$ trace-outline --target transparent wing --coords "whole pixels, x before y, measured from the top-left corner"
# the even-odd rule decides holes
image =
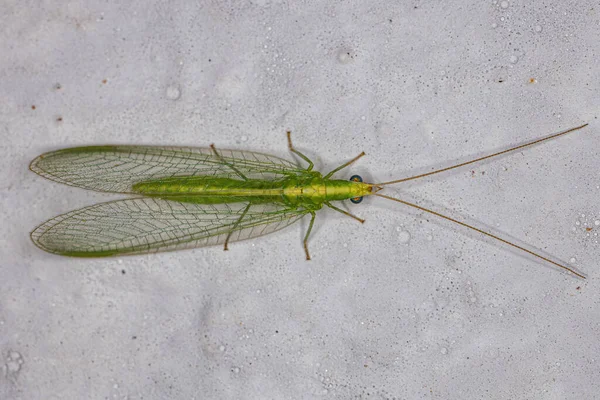
[[[77,210],[58,216],[42,224],[32,232],[31,237],[36,245],[46,251],[67,256],[86,257],[99,257],[149,253],[223,244],[231,231],[230,242],[248,239],[277,231],[299,220],[306,214],[306,210],[291,210],[277,204],[265,204],[251,205],[240,223],[236,224],[248,204],[243,203],[208,205],[184,203],[152,198],[135,198],[102,203]]]
[[[89,146],[64,149],[42,154],[31,162],[30,170],[46,178],[60,183],[103,192],[132,193],[132,184],[143,181],[179,176],[203,176],[236,178],[240,176],[230,167],[233,166],[250,179],[274,179],[307,172],[292,162],[275,156],[247,151],[229,150],[218,150],[219,157],[209,148],[136,146]]]

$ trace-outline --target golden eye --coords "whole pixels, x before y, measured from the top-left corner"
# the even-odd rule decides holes
[[[363,199],[362,195],[361,197],[357,197],[353,198],[350,199],[352,203],[356,204],[360,203]]]
[[[363,180],[361,176],[357,175],[353,175],[350,179],[350,181],[359,182],[363,182]]]

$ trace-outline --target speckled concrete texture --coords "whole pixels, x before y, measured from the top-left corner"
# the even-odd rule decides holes
[[[338,1],[230,0],[118,2],[4,1],[0,7],[0,216],[0,399],[591,399],[600,397],[600,162],[600,8],[596,1]],[[545,144],[456,171],[388,188],[387,193],[443,212],[549,254],[587,274],[585,281],[457,226],[384,199],[370,199],[346,208],[367,220],[364,225],[331,210],[320,211],[310,245],[313,261],[305,262],[301,242],[308,220],[273,235],[233,244],[229,252],[211,248],[145,256],[102,259],[65,258],[44,253],[32,244],[28,235],[36,225],[55,215],[116,197],[44,181],[27,169],[29,161],[42,152],[69,146],[112,143],[208,146],[254,150],[289,158],[284,131],[291,129],[296,146],[325,172],[364,151],[368,154],[340,178],[359,173],[369,181],[390,180],[444,166],[588,122],[588,128]]]

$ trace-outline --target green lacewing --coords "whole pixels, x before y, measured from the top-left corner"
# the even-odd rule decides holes
[[[573,269],[486,231],[416,204],[380,193],[386,186],[437,174],[537,144],[583,128],[585,124],[574,128],[465,162],[411,177],[380,183],[366,183],[356,174],[348,180],[332,179],[334,174],[351,165],[366,154],[361,154],[324,175],[314,170],[314,162],[293,147],[290,132],[287,133],[289,150],[307,163],[306,167],[279,157],[251,151],[217,149],[213,144],[209,148],[113,145],[66,148],[40,155],[31,162],[30,170],[53,181],[90,190],[131,195],[135,197],[97,204],[63,214],[44,222],[31,233],[31,238],[38,247],[48,252],[66,256],[83,257],[97,257],[141,254],[223,244],[226,251],[229,243],[261,236],[278,231],[310,215],[310,221],[303,241],[306,259],[310,259],[308,241],[318,210],[326,206],[363,223],[362,219],[336,206],[332,202],[347,200],[358,203],[366,196],[375,196],[397,202],[452,222],[511,246],[581,277],[586,278]]]

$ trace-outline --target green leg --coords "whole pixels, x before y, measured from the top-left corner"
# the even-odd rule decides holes
[[[237,228],[243,219],[249,209],[251,205],[250,202],[244,210],[242,214],[229,232],[226,238],[224,245],[224,251],[228,251],[228,243],[232,234]]]
[[[356,220],[362,223],[366,222],[365,221],[365,220],[358,217],[335,206],[328,202],[325,202],[326,205],[331,208],[343,214],[355,219]]]
[[[225,161],[223,157],[218,153],[213,143],[210,146],[215,155],[222,163],[226,165],[238,174],[242,179],[247,180],[249,179],[236,168],[231,164]]]
[[[287,134],[289,150],[297,155],[309,164],[307,171],[311,171],[313,169],[314,165],[312,161],[307,157],[300,152],[295,149],[294,148],[291,141],[291,132],[287,130]]]
[[[365,155],[365,152],[361,152],[358,156],[351,160],[336,168],[330,172],[323,178],[328,179],[334,174],[342,169],[347,167]]]
[[[314,224],[315,216],[316,218],[316,213],[313,211],[309,212],[311,213],[312,217],[306,234],[304,240],[304,247],[306,255],[306,260],[310,260],[311,259],[308,248],[308,239]]]

